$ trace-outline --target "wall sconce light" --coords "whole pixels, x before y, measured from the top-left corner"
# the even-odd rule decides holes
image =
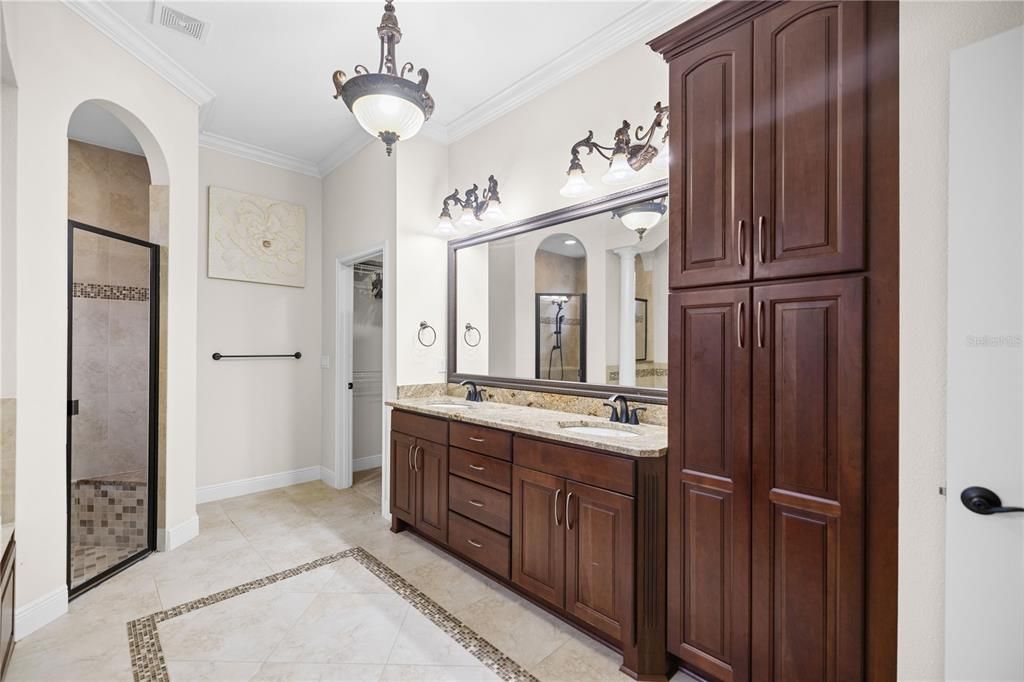
[[[568,180],[560,191],[561,195],[568,198],[575,198],[583,196],[592,191],[592,187],[584,177],[585,172],[580,159],[580,150],[585,149],[588,155],[596,152],[603,158],[609,161],[609,168],[602,178],[603,183],[610,185],[618,185],[628,182],[642,169],[657,159],[656,167],[667,167],[668,152],[661,153],[652,143],[656,131],[665,125],[666,131],[660,142],[667,143],[668,135],[667,125],[669,108],[657,102],[654,107],[656,114],[650,127],[646,129],[642,126],[637,127],[635,134],[636,143],[632,144],[630,133],[631,124],[625,119],[615,133],[613,146],[604,146],[593,141],[594,132],[589,130],[587,136],[573,145],[571,149],[571,161],[567,172]]]
[[[496,223],[506,220],[506,216],[502,210],[501,201],[498,190],[498,183],[494,176],[490,174],[487,188],[480,194],[478,185],[474,183],[471,189],[465,191],[465,198],[460,198],[458,189],[444,198],[438,224],[435,231],[439,236],[451,236],[457,233],[459,227],[470,229],[485,221]],[[461,213],[457,221],[453,220],[451,209],[452,204],[461,207]]]
[[[626,206],[613,212],[612,217],[617,218],[628,228],[636,232],[641,240],[646,232],[658,224],[662,219],[667,209],[665,199],[654,201],[642,202]]]

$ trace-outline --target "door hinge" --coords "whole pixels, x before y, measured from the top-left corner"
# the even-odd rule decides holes
[[[77,416],[79,413],[79,401],[76,399],[72,400],[68,400],[67,403],[68,416]]]

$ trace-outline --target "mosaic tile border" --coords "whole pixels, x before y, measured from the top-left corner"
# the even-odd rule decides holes
[[[143,287],[106,284],[74,282],[72,286],[72,297],[78,298],[144,302],[149,301],[149,287]]]
[[[532,674],[407,581],[381,561],[362,548],[355,547],[252,581],[128,622],[127,629],[130,655],[135,682],[170,682],[169,674],[157,631],[159,623],[339,561],[346,558],[354,559],[383,582],[499,677],[508,682],[540,682]]]

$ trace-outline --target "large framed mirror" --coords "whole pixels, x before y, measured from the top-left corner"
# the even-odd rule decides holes
[[[640,402],[665,403],[668,377],[668,274],[667,181],[659,181],[448,242],[448,381],[455,382],[470,379],[483,385],[599,397],[620,393]]]

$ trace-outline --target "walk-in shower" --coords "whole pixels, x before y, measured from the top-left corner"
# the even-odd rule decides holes
[[[538,293],[536,297],[535,340],[535,378],[568,381],[586,381],[586,352],[585,348],[586,332],[586,294]]]
[[[159,247],[148,242],[75,222],[69,222],[68,419],[68,585],[72,597],[155,549],[156,501],[157,404],[159,317]]]

